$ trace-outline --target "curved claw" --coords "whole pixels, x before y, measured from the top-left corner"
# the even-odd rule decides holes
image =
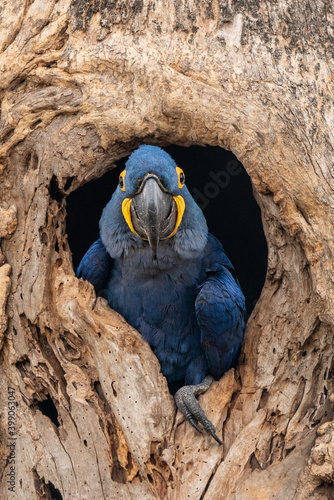
[[[178,408],[190,423],[194,427],[200,432],[201,432],[197,424],[199,422],[207,433],[211,435],[219,444],[223,444],[221,440],[217,437],[215,428],[211,421],[207,417],[197,400],[195,396],[204,393],[210,386],[214,380],[212,376],[207,376],[202,382],[201,384],[191,386],[191,385],[182,387],[175,393],[175,401]]]

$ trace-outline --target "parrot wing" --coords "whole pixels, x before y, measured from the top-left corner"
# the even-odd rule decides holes
[[[78,267],[76,274],[78,278],[82,277],[84,279],[92,283],[97,294],[102,289],[110,273],[112,262],[112,260],[102,242],[101,237],[90,246],[90,247],[83,257]]]
[[[197,288],[197,294],[195,306],[197,321],[201,330],[201,340],[206,356],[211,374],[218,380],[233,364],[238,355],[243,336],[246,312],[244,297],[234,273],[234,269],[218,240],[209,234],[209,251],[206,257],[206,270],[207,276],[203,283]]]

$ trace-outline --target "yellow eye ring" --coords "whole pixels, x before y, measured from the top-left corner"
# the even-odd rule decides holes
[[[184,186],[185,182],[185,175],[182,169],[178,167],[176,167],[176,171],[178,175],[178,186],[180,189]]]
[[[120,175],[119,178],[119,185],[122,191],[125,191],[125,180],[126,170],[123,170]]]

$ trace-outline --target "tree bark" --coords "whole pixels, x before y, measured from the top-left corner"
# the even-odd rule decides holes
[[[334,14],[331,2],[314,0],[276,2],[153,0],[3,0],[0,15],[1,72],[0,219],[1,254],[0,271],[1,498],[126,499],[315,499],[333,498],[334,465],[333,362],[334,292],[334,173],[333,45]],[[229,372],[199,399],[225,442],[220,448],[210,437],[197,433],[176,411],[157,360],[141,336],[93,292],[91,284],[75,278],[66,233],[66,196],[85,182],[98,177],[112,167],[114,162],[144,142],[159,145],[218,145],[233,152],[243,164],[251,178],[255,196],[261,208],[269,252],[266,284],[248,323],[239,366]],[[9,413],[13,396],[16,400],[14,434],[9,434]],[[42,410],[45,399],[56,408],[53,420]],[[8,490],[11,471],[14,476],[15,492]],[[10,470],[13,451],[15,470]]]

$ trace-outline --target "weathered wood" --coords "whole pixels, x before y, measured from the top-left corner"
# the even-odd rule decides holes
[[[276,2],[152,0],[103,0],[3,0],[0,15],[1,30],[0,219],[0,310],[1,498],[51,498],[57,489],[63,499],[123,498],[216,499],[321,499],[333,496],[333,402],[334,248],[333,49],[333,5],[326,1],[313,0]],[[96,298],[91,285],[75,278],[66,236],[66,196],[80,185],[104,173],[142,142],[154,144],[209,144],[232,150],[243,164],[251,178],[257,200],[261,208],[269,252],[267,280],[260,298],[249,321],[239,366],[215,384],[200,400],[223,437],[223,448],[193,430],[176,411],[157,360],[140,336],[101,300]],[[8,386],[16,390],[15,494],[8,490]],[[43,413],[42,401],[49,398],[59,416],[52,419]]]

